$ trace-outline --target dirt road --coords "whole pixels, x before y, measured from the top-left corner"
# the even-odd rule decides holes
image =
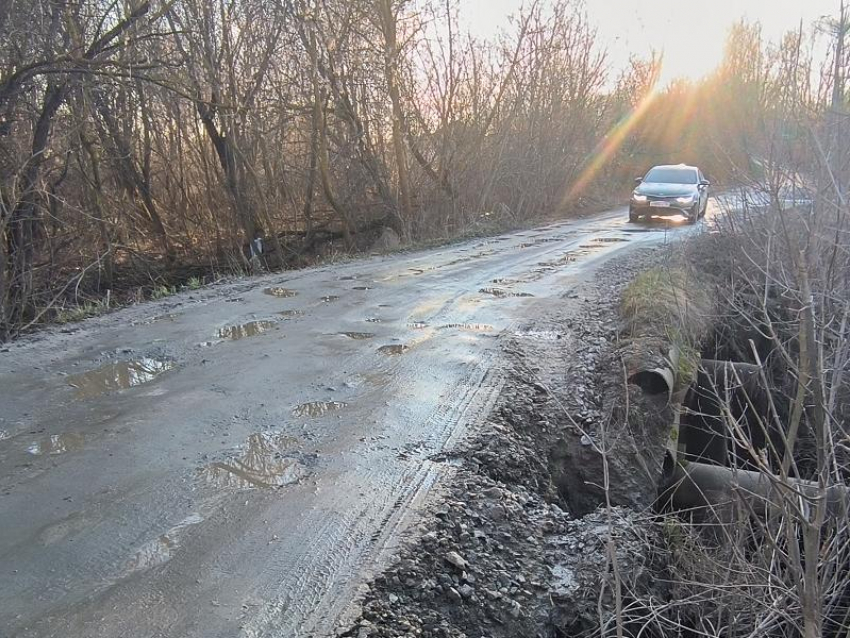
[[[579,221],[416,253],[377,257],[222,285],[119,311],[65,331],[57,330],[12,344],[0,359],[0,636],[132,636],[231,637],[329,635],[363,581],[384,563],[425,498],[451,466],[435,459],[486,415],[501,385],[499,335],[522,330],[540,298],[566,294],[611,256],[693,231],[693,226],[627,225],[623,209]]]

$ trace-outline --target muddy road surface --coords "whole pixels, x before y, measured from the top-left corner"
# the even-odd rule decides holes
[[[332,636],[364,582],[387,562],[428,496],[453,467],[439,456],[483,420],[501,386],[499,339],[535,316],[535,305],[542,297],[563,296],[609,258],[690,233],[702,226],[628,224],[623,209],[585,219],[427,251],[370,258],[221,285],[130,308],[65,329],[56,329],[9,345],[0,355],[0,636],[191,637]]]

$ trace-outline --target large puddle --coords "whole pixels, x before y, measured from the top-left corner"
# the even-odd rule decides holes
[[[32,455],[40,456],[45,455],[58,455],[80,449],[83,447],[85,441],[83,433],[66,433],[45,436],[35,441],[27,448],[27,452]]]
[[[138,386],[152,381],[160,375],[175,367],[175,362],[146,357],[137,360],[116,362],[105,365],[92,371],[71,375],[67,379],[68,384],[75,388],[77,396],[81,398],[90,398],[106,393]]]
[[[296,439],[279,434],[259,433],[249,436],[247,447],[241,452],[226,460],[212,463],[199,471],[202,478],[217,487],[228,488],[274,488],[296,483],[306,474],[306,469],[300,461],[287,455],[287,451],[294,447]]]
[[[270,287],[263,290],[264,294],[280,298],[287,298],[296,296],[298,293],[293,290],[281,287]]]
[[[266,332],[276,325],[276,321],[266,320],[257,320],[242,324],[238,324],[224,327],[218,330],[218,337],[222,339],[233,340],[238,340],[243,338],[256,336]]]
[[[347,407],[346,402],[336,401],[315,401],[298,405],[292,411],[293,416],[298,417],[319,417],[329,413],[337,411]]]

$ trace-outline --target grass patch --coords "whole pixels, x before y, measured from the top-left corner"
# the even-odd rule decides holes
[[[102,315],[109,310],[109,305],[106,300],[101,300],[92,302],[85,302],[82,304],[68,308],[62,308],[57,311],[55,315],[54,321],[59,324],[64,324],[78,322],[88,318]]]
[[[699,345],[710,327],[711,298],[704,284],[694,280],[684,268],[653,268],[639,274],[624,291],[620,311],[626,323],[626,331],[632,338],[663,338],[678,350],[678,360],[674,372],[677,386],[681,388],[690,384],[696,376],[700,358]]]

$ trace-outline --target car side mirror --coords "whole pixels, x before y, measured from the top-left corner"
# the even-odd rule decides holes
[[[709,180],[704,179],[700,181],[700,186],[710,186],[711,184]]]
[[[635,181],[635,183],[639,184],[643,182],[643,177],[636,177],[634,181]]]

